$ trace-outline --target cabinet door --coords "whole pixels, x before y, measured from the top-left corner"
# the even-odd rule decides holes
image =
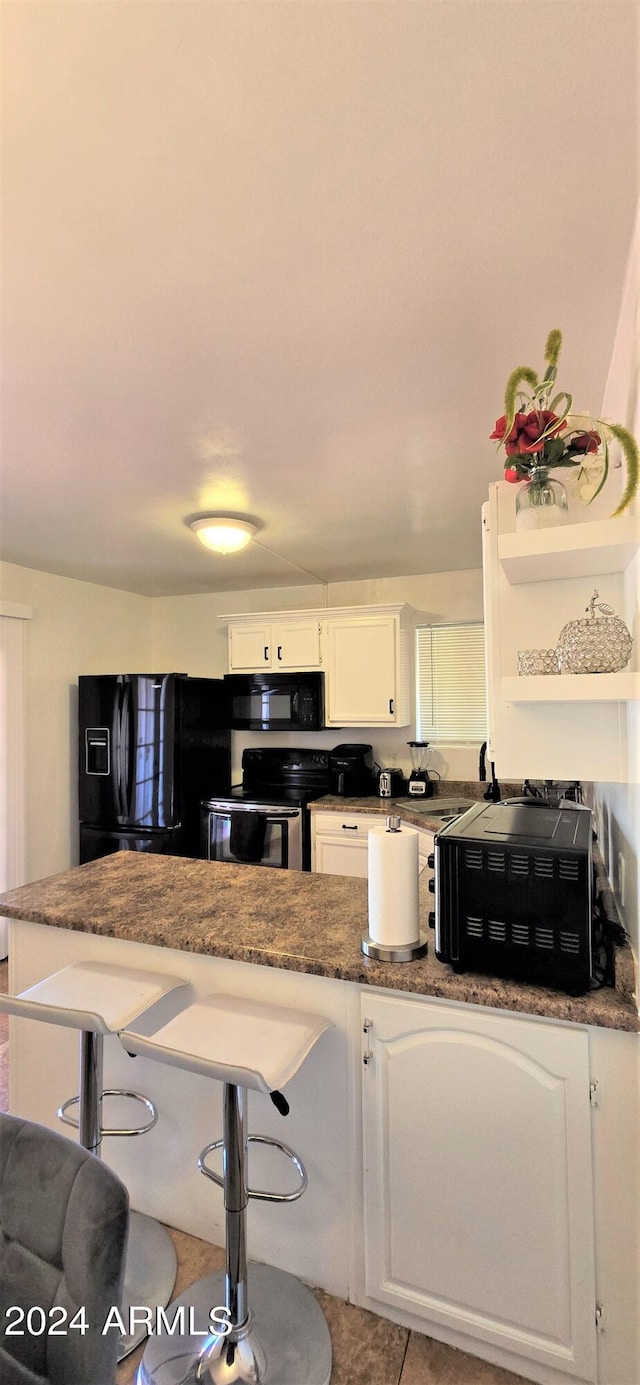
[[[368,870],[368,847],[366,835],[360,839],[349,839],[330,836],[316,838],[314,870],[318,873],[325,873],[362,878],[367,878]]]
[[[271,626],[267,623],[247,623],[229,626],[229,671],[238,671],[255,672],[272,667],[271,654]]]
[[[272,627],[272,668],[277,669],[314,669],[320,667],[320,624],[317,618],[287,621]]]
[[[368,873],[368,832],[371,827],[379,826],[382,819],[373,815],[345,814],[329,812],[312,814],[313,829],[312,848],[312,870],[321,873],[339,874],[366,878]]]
[[[398,619],[395,615],[386,616],[352,617],[327,620],[327,725],[346,726],[350,724],[358,726],[396,724]]]
[[[595,1380],[595,1293],[588,1048],[588,1033],[467,1010],[370,995],[362,992],[362,1017],[371,1022],[365,1038],[370,1055],[363,1078],[366,1293],[375,1299],[589,1381]]]

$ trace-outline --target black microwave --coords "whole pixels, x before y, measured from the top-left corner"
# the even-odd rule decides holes
[[[227,674],[224,679],[229,698],[230,727],[234,730],[255,731],[314,731],[324,728],[324,673],[318,672],[296,674],[260,672],[253,674]]]

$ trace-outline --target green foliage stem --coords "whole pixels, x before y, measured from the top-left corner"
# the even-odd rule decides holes
[[[562,345],[562,335],[559,329],[552,329],[548,336],[545,348],[545,359],[547,363],[551,368],[556,369]]]
[[[624,454],[627,468],[627,480],[625,490],[620,502],[611,517],[617,517],[629,506],[638,489],[639,471],[639,455],[638,446],[633,436],[621,425],[605,423],[601,420],[597,420],[599,424],[604,427],[619,443]]]
[[[516,412],[516,395],[520,381],[526,381],[533,390],[538,384],[538,378],[534,370],[526,366],[515,368],[508,378],[505,393],[505,439],[512,428]]]

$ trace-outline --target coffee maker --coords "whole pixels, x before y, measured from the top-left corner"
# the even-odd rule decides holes
[[[344,743],[335,747],[329,754],[329,764],[330,792],[342,797],[373,795],[376,787],[374,769],[373,749],[371,745],[360,743]]]

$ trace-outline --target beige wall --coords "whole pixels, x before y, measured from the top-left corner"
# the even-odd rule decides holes
[[[77,798],[76,779],[77,679],[79,674],[144,669],[151,657],[150,599],[116,590],[3,563],[0,567],[0,599],[31,605],[32,617],[26,624],[27,862],[27,880],[38,879],[77,863]]]

